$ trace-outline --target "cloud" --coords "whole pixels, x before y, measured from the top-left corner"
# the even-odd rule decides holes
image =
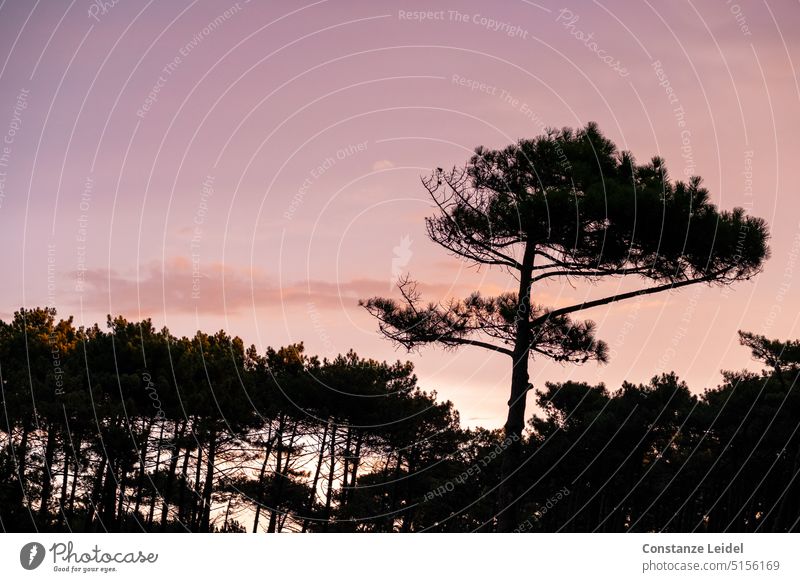
[[[379,160],[373,163],[372,167],[373,171],[377,171],[389,169],[395,167],[395,165],[391,160],[382,159],[384,160]]]
[[[217,263],[197,266],[185,257],[173,257],[163,265],[158,261],[148,263],[135,272],[124,273],[111,269],[90,269],[85,273],[83,293],[79,299],[84,309],[118,314],[197,313],[233,315],[250,308],[278,308],[290,306],[307,306],[313,302],[316,309],[344,309],[357,308],[358,299],[387,294],[387,279],[360,278],[343,281],[306,280],[280,285],[278,281],[261,270]],[[463,283],[433,282],[418,285],[424,299],[432,300],[452,296],[466,296],[473,289]],[[494,293],[500,289],[487,289],[483,292]]]

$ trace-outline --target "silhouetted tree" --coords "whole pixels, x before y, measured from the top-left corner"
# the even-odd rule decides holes
[[[518,292],[487,298],[476,292],[466,299],[424,304],[413,280],[400,281],[401,301],[377,297],[361,302],[378,320],[381,333],[409,349],[432,342],[451,348],[469,344],[511,357],[512,377],[505,434],[513,440],[504,455],[498,530],[511,531],[517,524],[517,489],[514,474],[520,465],[528,380],[528,359],[536,355],[564,362],[606,361],[607,345],[595,338],[595,323],[571,321],[570,314],[634,297],[702,283],[726,285],[756,275],[768,255],[766,224],[760,219],[745,216],[744,210],[718,211],[697,176],[686,182],[670,180],[661,158],[639,166],[629,152],[621,152],[591,123],[581,130],[550,130],[536,139],[522,140],[499,151],[478,147],[465,168],[444,171],[440,168],[422,181],[436,206],[436,214],[426,219],[429,238],[471,265],[503,267],[518,280]],[[639,289],[555,309],[532,302],[533,284],[550,279],[598,281],[604,278],[625,276],[652,283]]]

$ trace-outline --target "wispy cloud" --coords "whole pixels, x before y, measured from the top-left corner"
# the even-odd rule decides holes
[[[197,269],[188,258],[174,256],[165,263],[151,262],[139,268],[138,273],[104,269],[93,269],[86,272],[84,291],[80,299],[84,309],[126,314],[131,313],[148,314],[162,312],[183,313],[234,314],[245,309],[314,304],[316,309],[341,309],[356,308],[358,299],[379,295],[386,295],[386,279],[359,278],[341,281],[306,280],[280,284],[277,278],[258,269],[214,263]],[[434,299],[452,296],[463,296],[474,290],[465,283],[429,282],[419,286],[425,298]],[[500,290],[493,287],[485,289],[485,293],[494,293]]]

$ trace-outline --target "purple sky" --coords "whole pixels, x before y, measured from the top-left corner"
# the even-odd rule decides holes
[[[0,268],[0,317],[7,318],[17,307],[51,304],[85,324],[104,321],[106,313],[152,318],[178,334],[223,328],[262,348],[303,340],[311,352],[329,356],[353,348],[365,357],[413,360],[423,387],[455,402],[465,424],[502,425],[510,375],[507,358],[467,348],[454,353],[431,348],[407,356],[377,336],[375,321],[356,305],[359,297],[396,294],[392,278],[405,272],[422,281],[426,298],[462,296],[477,288],[488,294],[513,289],[514,282],[499,271],[471,271],[425,238],[423,219],[432,209],[418,178],[432,167],[462,164],[475,146],[500,147],[550,126],[580,126],[593,119],[615,143],[645,161],[657,153],[666,159],[673,177],[699,173],[720,207],[742,206],[770,223],[772,255],[762,276],[729,289],[697,288],[588,311],[613,353],[607,366],[566,367],[537,360],[532,363],[532,383],[581,379],[617,388],[623,379],[642,383],[657,371],[674,369],[696,392],[718,384],[721,370],[749,366],[749,352],[737,345],[737,328],[781,338],[799,338],[800,204],[794,187],[800,177],[800,93],[793,63],[800,63],[797,2],[570,2],[427,2],[323,1],[315,3],[82,1],[7,1],[0,3]],[[557,306],[633,285],[614,280],[599,287],[550,283],[535,289],[535,301]]]

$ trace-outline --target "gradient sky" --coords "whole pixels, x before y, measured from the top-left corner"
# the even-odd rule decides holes
[[[617,388],[623,380],[646,382],[656,371],[675,370],[696,392],[718,384],[721,370],[749,366],[749,353],[737,343],[736,330],[745,329],[783,339],[799,337],[800,203],[796,190],[800,172],[800,92],[793,63],[799,63],[798,2],[588,2],[383,2],[369,1],[269,2],[5,1],[0,4],[0,262],[0,319],[22,306],[52,304],[84,325],[104,321],[106,313],[152,318],[178,335],[224,328],[261,348],[303,340],[311,352],[329,357],[352,347],[364,357],[413,360],[423,387],[453,401],[467,425],[501,426],[511,378],[508,359],[471,348],[449,353],[433,347],[408,355],[378,337],[375,321],[356,305],[360,297],[397,294],[392,280],[405,271],[421,281],[427,298],[513,290],[514,281],[498,271],[469,269],[425,238],[423,219],[432,209],[418,178],[434,167],[462,164],[475,146],[500,147],[550,126],[579,126],[594,120],[611,139],[643,161],[656,154],[665,158],[673,178],[699,173],[720,207],[742,206],[770,223],[772,256],[761,276],[727,290],[700,287],[587,311],[613,352],[609,365],[563,366],[536,359],[530,368],[533,385],[578,378]],[[551,283],[535,288],[535,301],[555,306],[632,287],[632,282],[612,281],[597,287]],[[421,22],[410,16],[415,10],[435,12]]]

